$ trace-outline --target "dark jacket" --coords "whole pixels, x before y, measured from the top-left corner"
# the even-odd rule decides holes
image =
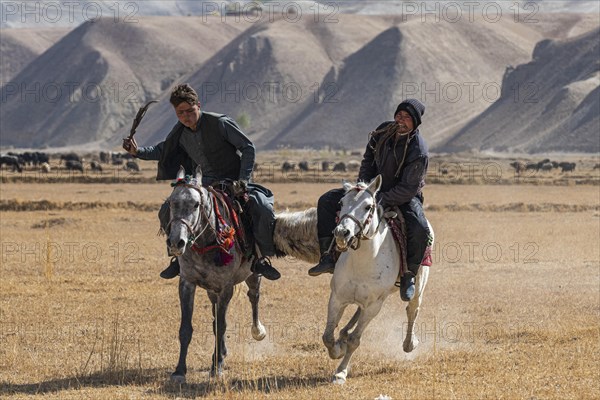
[[[218,171],[219,176],[211,177],[218,180],[227,179],[249,181],[254,164],[254,147],[241,131],[235,122],[225,115],[206,112],[202,112],[199,124],[201,143],[205,155],[214,171]],[[187,174],[194,174],[197,164],[186,152],[179,143],[185,125],[178,122],[173,128],[164,141],[154,146],[150,146],[138,149],[138,155],[139,159],[158,160],[157,180],[164,180],[175,179],[180,166],[184,167]]]
[[[381,135],[376,136],[371,135],[365,151],[359,172],[359,181],[369,182],[380,173],[382,175],[381,198],[381,203],[384,207],[399,205],[406,203],[416,196],[421,197],[428,165],[428,148],[418,129],[403,137],[394,145],[393,139],[389,139],[381,148],[380,154],[375,154],[376,145]],[[405,158],[398,174],[398,168],[403,157],[406,140],[409,140]],[[380,125],[376,130],[382,129],[393,122],[391,120]]]

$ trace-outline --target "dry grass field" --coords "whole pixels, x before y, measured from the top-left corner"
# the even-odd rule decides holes
[[[409,355],[402,352],[406,316],[399,295],[389,297],[380,314],[368,328],[353,360],[348,382],[340,387],[328,383],[338,361],[330,360],[321,341],[329,292],[329,277],[308,277],[308,264],[289,258],[274,261],[283,276],[278,282],[262,281],[261,318],[269,333],[262,343],[252,340],[250,307],[243,286],[236,292],[228,314],[228,355],[224,380],[209,380],[208,372],[212,350],[212,323],[208,298],[198,290],[194,319],[194,335],[188,357],[188,384],[174,387],[167,381],[177,362],[179,311],[176,280],[164,281],[157,276],[168,261],[154,211],[171,191],[168,183],[152,183],[153,171],[143,171],[141,180],[121,176],[111,184],[93,177],[87,182],[65,180],[49,185],[39,176],[19,180],[4,170],[0,193],[0,398],[103,399],[373,399],[384,393],[393,399],[600,399],[600,195],[597,170],[588,169],[566,177],[557,172],[519,180],[502,160],[504,180],[485,181],[486,163],[479,162],[473,181],[449,182],[455,177],[432,176],[426,190],[426,212],[437,234],[433,265],[417,327],[421,346]],[[341,175],[323,179],[285,177],[265,182],[276,194],[277,210],[298,209],[314,205],[320,193],[339,185]]]

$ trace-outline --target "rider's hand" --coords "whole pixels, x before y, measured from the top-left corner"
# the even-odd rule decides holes
[[[123,149],[125,149],[129,154],[133,155],[137,155],[138,146],[136,140],[135,142],[135,138],[124,138],[123,141]]]
[[[235,197],[236,196],[242,195],[247,192],[247,188],[248,182],[245,180],[239,180],[233,183]]]

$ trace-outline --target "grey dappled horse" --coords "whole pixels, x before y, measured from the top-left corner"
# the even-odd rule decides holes
[[[180,348],[179,362],[171,378],[173,382],[184,383],[187,370],[186,359],[188,349],[192,336],[192,318],[196,285],[206,290],[212,305],[213,319],[213,331],[215,335],[215,349],[212,359],[211,376],[221,375],[223,371],[223,362],[227,352],[225,341],[227,307],[232,296],[235,285],[244,281],[249,289],[247,293],[252,306],[252,336],[257,340],[265,339],[266,331],[258,316],[258,307],[260,291],[260,276],[254,275],[250,269],[253,258],[244,259],[236,246],[231,251],[233,258],[230,263],[224,266],[219,266],[215,263],[214,251],[202,252],[207,248],[214,245],[216,237],[217,217],[213,204],[213,195],[205,188],[201,186],[202,173],[199,167],[193,179],[186,179],[184,170],[180,169],[172,193],[168,199],[170,206],[170,220],[168,226],[168,243],[172,254],[178,257],[180,268],[179,294],[181,309],[181,323],[179,332]],[[274,240],[278,257],[290,256],[312,263],[319,261],[319,250],[317,238],[316,207],[304,211],[279,213],[276,217]]]
[[[233,258],[225,265],[218,265],[215,260],[215,252],[221,251],[216,245],[218,213],[226,219],[228,224],[232,225],[225,212],[220,206],[217,214],[215,207],[214,195],[201,185],[203,172],[198,167],[194,178],[185,177],[185,170],[180,168],[172,193],[168,199],[170,207],[170,217],[167,243],[172,254],[178,257],[180,268],[179,295],[181,310],[181,323],[179,331],[180,349],[179,361],[175,371],[171,376],[171,380],[178,383],[184,383],[187,370],[186,359],[188,349],[192,336],[192,318],[196,286],[205,289],[212,304],[213,322],[213,330],[215,337],[215,345],[210,372],[211,376],[223,374],[223,365],[227,352],[225,341],[226,324],[226,312],[234,291],[234,285],[245,281],[249,289],[247,293],[252,307],[252,336],[257,340],[265,339],[266,331],[259,319],[258,312],[260,277],[252,273],[250,269],[253,258],[245,259],[236,244],[230,251]]]

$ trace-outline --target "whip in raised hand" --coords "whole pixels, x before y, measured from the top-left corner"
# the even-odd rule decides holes
[[[135,133],[137,128],[144,116],[150,105],[157,102],[156,100],[152,100],[147,103],[142,107],[138,111],[132,125],[129,136],[127,138],[123,138],[123,143],[122,147],[129,153],[133,155],[137,155],[137,147],[138,149],[137,143],[134,138]]]

